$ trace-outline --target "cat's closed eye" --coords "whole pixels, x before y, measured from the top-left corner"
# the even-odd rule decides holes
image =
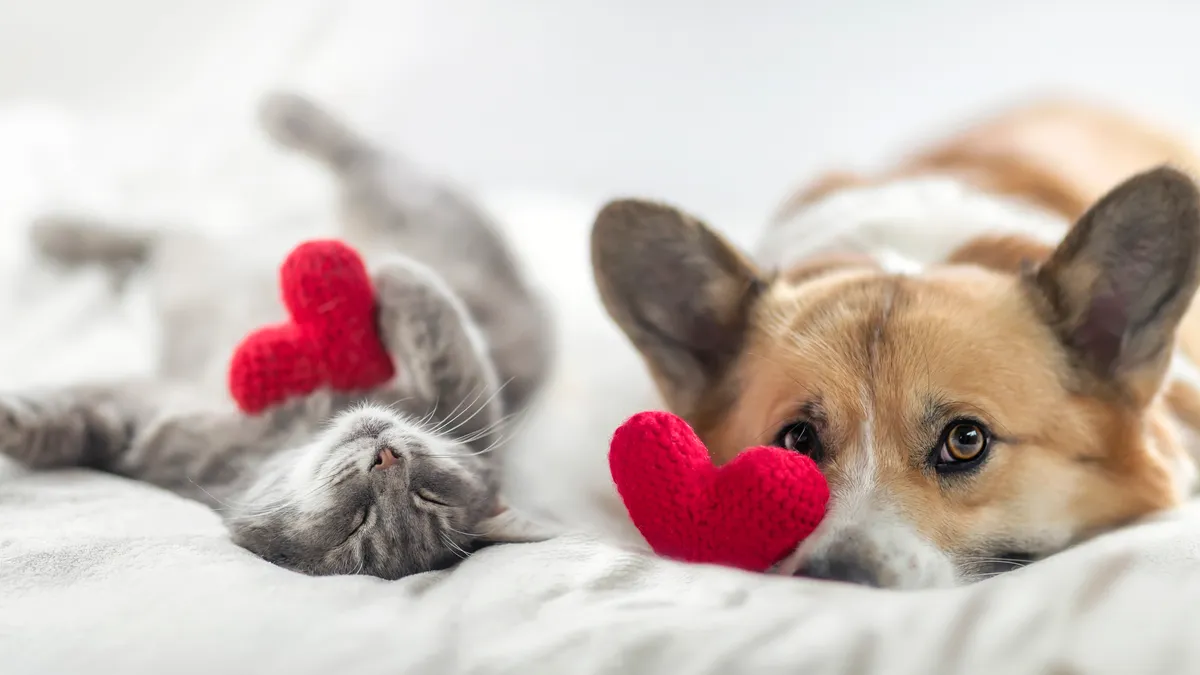
[[[371,506],[366,506],[355,516],[347,536],[346,541],[348,541],[360,532],[367,521],[371,514]]]
[[[423,488],[419,488],[413,494],[419,505],[422,501],[426,505],[437,507],[452,507],[453,505],[444,497],[442,497],[427,489]]]

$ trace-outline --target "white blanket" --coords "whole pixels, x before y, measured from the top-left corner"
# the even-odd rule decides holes
[[[543,406],[512,453],[510,471],[518,502],[560,515],[591,535],[485,550],[452,570],[391,582],[359,577],[307,578],[264,563],[229,543],[214,513],[151,487],[84,471],[35,475],[0,466],[0,673],[289,673],[726,673],[737,672],[940,673],[1200,673],[1200,507],[1121,532],[1002,578],[958,590],[900,593],[672,563],[645,555],[615,502],[603,457],[608,434],[625,415],[650,404],[640,364],[598,309],[587,266],[586,231],[595,204],[506,193],[486,200],[506,223],[558,309],[564,357]],[[120,139],[121,135],[77,128],[40,110],[0,114],[0,224],[0,317],[0,374],[6,387],[120,374],[148,367],[152,335],[142,295],[113,300],[99,278],[85,273],[64,279],[30,270],[16,226],[42,207],[80,201],[118,215],[162,215],[219,230],[256,226],[318,231],[330,194],[319,175],[255,149],[218,163],[165,170],[161,160],[130,169],[126,147],[102,151],[79,139]],[[744,242],[755,233],[738,229],[733,237]]]
[[[229,543],[215,516],[204,508],[142,485],[82,472],[16,478],[0,487],[0,671],[10,675],[30,673],[441,673],[729,673],[733,672],[942,673],[1179,673],[1200,671],[1197,609],[1200,605],[1200,509],[1121,533],[990,582],[951,591],[897,593],[679,564],[613,548],[583,537],[485,550],[451,570],[389,582],[363,577],[307,578],[264,563]]]

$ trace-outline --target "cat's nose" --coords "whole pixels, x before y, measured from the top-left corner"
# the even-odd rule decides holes
[[[399,454],[397,451],[389,447],[386,447],[379,450],[372,470],[383,470],[398,464]]]

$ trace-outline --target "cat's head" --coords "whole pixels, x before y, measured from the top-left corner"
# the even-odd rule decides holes
[[[499,497],[495,469],[480,454],[485,448],[441,436],[383,407],[365,406],[342,414],[312,443],[276,456],[226,520],[235,543],[271,562],[309,575],[364,574],[387,579],[448,567],[478,549],[491,543],[544,540],[549,533],[506,507]]]

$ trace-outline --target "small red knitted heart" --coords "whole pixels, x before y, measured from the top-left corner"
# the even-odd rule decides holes
[[[657,554],[688,562],[721,564],[761,572],[782,559],[817,527],[824,515],[829,496],[827,483],[811,458],[776,447],[757,447],[744,451],[725,466],[714,467],[701,440],[685,421],[667,412],[646,412],[633,416],[614,433],[609,456],[611,474],[633,522]]]
[[[248,335],[236,348],[229,369],[230,393],[242,411],[254,414],[291,397],[305,395],[324,385],[338,391],[364,390],[381,384],[394,377],[394,366],[379,337],[375,317],[375,297],[368,273],[360,256],[346,244],[335,240],[315,240],[300,244],[288,256],[280,268],[280,284],[283,302],[291,319],[283,323],[262,328]]]

